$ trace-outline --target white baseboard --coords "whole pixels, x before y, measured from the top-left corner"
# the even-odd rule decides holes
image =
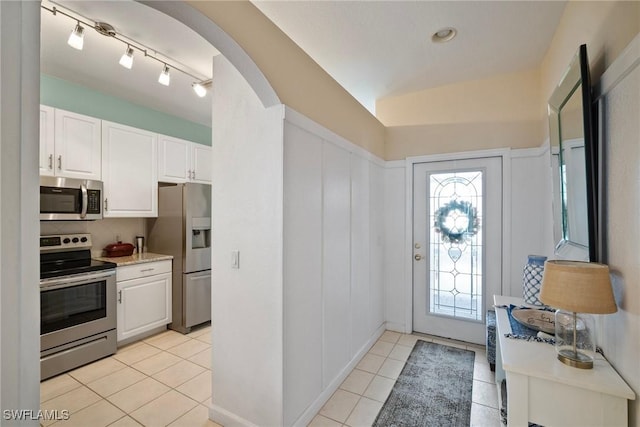
[[[318,412],[324,405],[365,355],[376,342],[386,329],[386,325],[383,323],[363,346],[343,369],[340,373],[327,387],[314,401],[293,424],[294,426],[299,427],[307,426]],[[222,424],[226,427],[229,427],[225,424]]]
[[[374,333],[339,374],[292,425],[297,426],[307,426],[319,411],[329,399],[364,356],[376,342],[386,329],[386,325],[382,324]],[[223,408],[211,403],[209,410],[209,418],[213,421],[226,427],[257,427],[255,424]]]
[[[255,424],[254,424],[247,420],[212,403],[209,409],[209,419],[217,423],[226,427],[259,427]]]
[[[412,332],[410,331],[406,331],[406,327],[404,323],[392,322],[386,322],[386,329],[388,330],[397,332],[410,334]]]

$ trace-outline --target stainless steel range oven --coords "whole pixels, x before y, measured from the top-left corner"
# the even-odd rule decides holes
[[[117,347],[116,338],[116,264],[91,259],[91,236],[87,234],[43,236],[40,239],[40,266],[41,270],[40,287],[41,317],[41,379],[45,379],[109,355],[115,353]]]

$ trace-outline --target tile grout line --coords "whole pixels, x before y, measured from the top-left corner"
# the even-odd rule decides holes
[[[104,403],[113,407],[125,415],[116,419],[110,425],[128,417],[138,422],[140,421],[131,414],[146,405],[163,396],[171,391],[174,391],[187,399],[194,404],[190,409],[169,422],[169,424],[176,421],[198,406],[208,407],[207,402],[212,396],[207,396],[202,402],[177,389],[200,375],[204,374],[211,375],[212,371],[209,367],[203,366],[188,359],[202,353],[208,351],[212,348],[212,344],[197,339],[197,337],[192,337],[185,335],[187,339],[173,346],[164,349],[143,340],[128,347],[132,350],[145,344],[159,352],[130,363],[119,360],[113,355],[107,356],[120,365],[116,369],[105,374],[87,381],[81,380],[72,375],[71,372],[65,374],[78,385],[43,402],[39,402],[41,406],[50,401],[80,388],[84,388],[99,397],[99,400],[74,411],[76,413],[98,403]],[[168,388],[164,393],[132,410],[128,411],[112,402],[109,398],[122,391],[134,386],[147,379],[151,379]],[[95,382],[122,371],[129,368],[143,376],[138,380],[119,390],[104,396],[91,387],[89,384]],[[182,362],[185,361],[203,370],[174,387],[161,381],[153,376]],[[152,374],[148,374],[133,366],[135,364],[149,359],[163,353],[165,353],[176,357],[180,360]],[[170,350],[194,341],[195,340],[206,347],[192,354],[184,355],[171,353]],[[198,337],[203,336],[209,332],[205,331],[198,335]],[[47,425],[51,426],[58,423],[55,422]]]

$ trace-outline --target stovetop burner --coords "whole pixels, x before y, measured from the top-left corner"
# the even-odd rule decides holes
[[[91,259],[90,250],[81,250],[79,251],[56,253],[41,254],[40,271],[40,280],[44,279],[63,276],[90,272],[116,268],[116,264],[110,262],[95,260]],[[74,255],[79,258],[61,259],[59,255],[69,256]]]
[[[40,280],[51,278],[78,274],[117,268],[115,263],[96,260],[91,259],[91,236],[87,234],[75,234],[73,235],[66,235],[44,236],[40,237]]]

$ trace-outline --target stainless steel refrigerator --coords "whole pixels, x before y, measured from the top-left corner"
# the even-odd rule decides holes
[[[150,252],[173,255],[172,294],[172,322],[169,327],[182,333],[190,333],[191,327],[211,320],[211,185],[187,183],[175,185],[158,187],[158,217],[147,220],[147,247]]]

